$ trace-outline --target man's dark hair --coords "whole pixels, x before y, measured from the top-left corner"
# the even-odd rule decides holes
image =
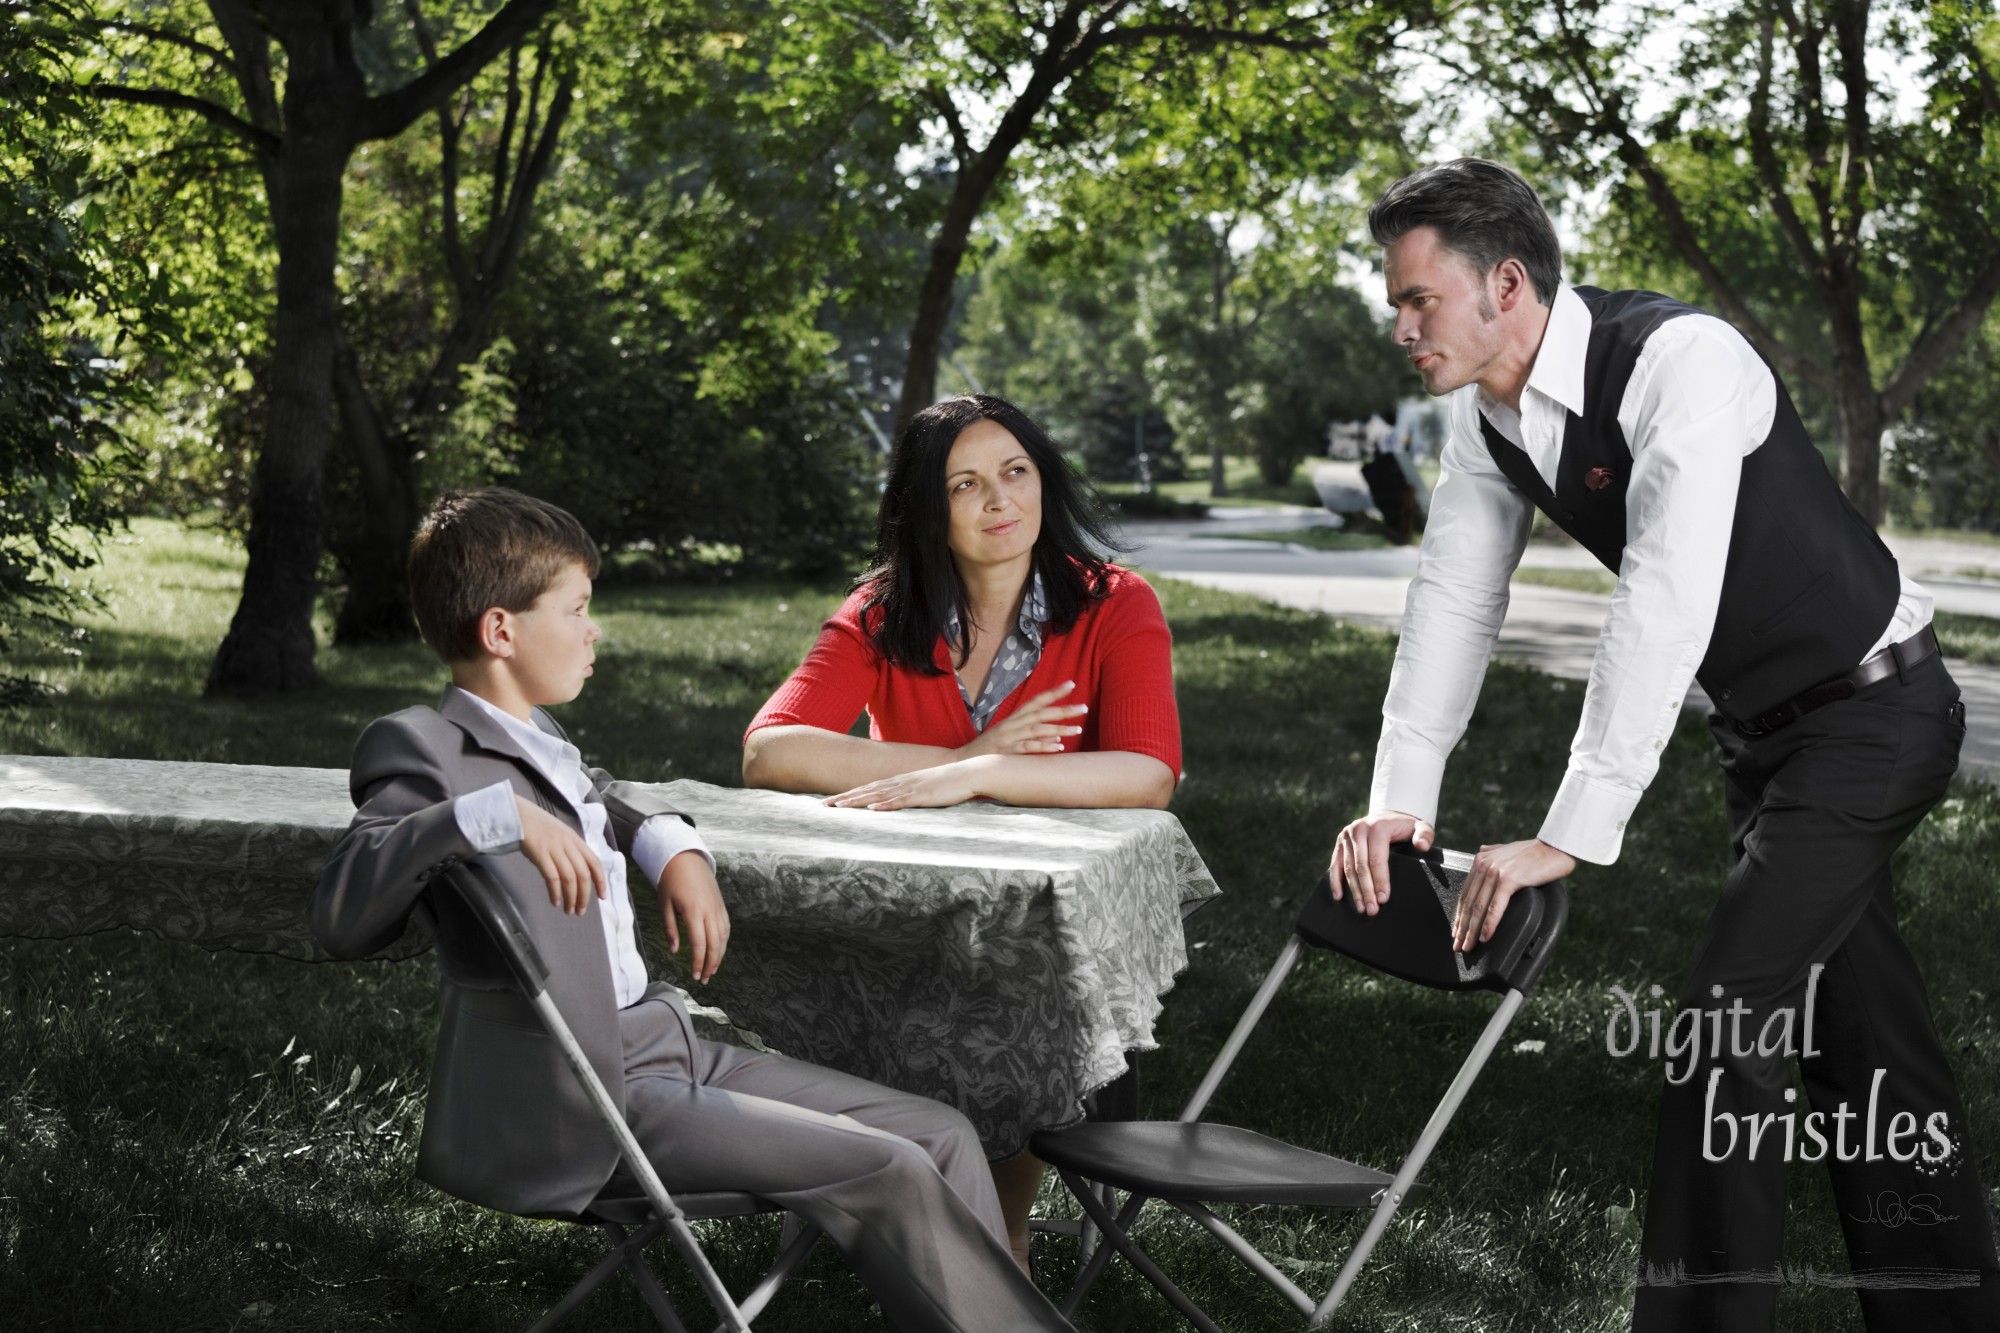
[[[1077,475],[1043,429],[1022,410],[998,396],[968,395],[939,402],[914,414],[898,438],[881,501],[873,565],[855,583],[869,589],[861,615],[879,652],[893,664],[926,675],[943,674],[935,661],[935,647],[953,609],[959,613],[960,637],[952,646],[961,665],[970,646],[966,591],[949,547],[950,514],[945,471],[952,445],[964,430],[979,420],[991,420],[1015,436],[1041,476],[1042,525],[1032,553],[1034,571],[1042,577],[1050,633],[1061,634],[1073,627],[1086,602],[1106,596],[1106,559],[1099,551],[1115,548],[1091,488]]]
[[[1561,255],[1553,224],[1535,192],[1519,174],[1509,167],[1479,158],[1463,157],[1424,168],[1393,183],[1367,215],[1373,241],[1385,246],[1418,227],[1435,227],[1444,246],[1466,259],[1482,277],[1510,256],[1518,259],[1525,268],[1541,305],[1551,305],[1561,277]]]
[[[420,524],[409,549],[408,572],[413,606],[424,641],[448,664],[473,660],[480,652],[479,624],[486,611],[496,606],[514,613],[527,610],[574,563],[594,579],[601,564],[598,549],[576,518],[559,507],[505,487],[448,491],[438,496]]]

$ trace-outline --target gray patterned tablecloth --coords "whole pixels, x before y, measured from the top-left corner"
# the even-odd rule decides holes
[[[1079,1098],[1121,1073],[1126,1049],[1150,1049],[1161,999],[1186,961],[1181,909],[1219,892],[1176,819],[1165,812],[1034,810],[987,805],[889,813],[827,808],[813,798],[678,782],[662,791],[695,817],[715,856],[734,927],[727,963],[697,999],[720,1006],[779,1050],[958,1104],[995,1157],[1017,1151],[1033,1129],[1073,1119]],[[321,958],[300,917],[321,863],[353,813],[342,770],[0,756],[0,935],[55,937],[129,926],[203,944]],[[407,937],[391,955],[419,953],[424,943]]]

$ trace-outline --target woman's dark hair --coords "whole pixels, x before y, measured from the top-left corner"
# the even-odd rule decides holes
[[[1033,570],[1041,576],[1052,634],[1070,630],[1087,603],[1106,596],[1107,561],[1102,551],[1120,549],[1110,535],[1093,489],[1075,474],[1047,433],[1027,414],[1002,398],[971,394],[939,402],[916,413],[901,432],[894,450],[881,502],[873,564],[855,583],[869,590],[861,615],[879,652],[894,665],[929,675],[943,674],[935,663],[935,644],[956,609],[961,633],[953,648],[961,664],[971,645],[965,587],[949,548],[950,510],[946,491],[947,461],[953,444],[964,430],[979,420],[991,420],[1015,436],[1041,475],[1042,523],[1033,551]]]
[[[1393,183],[1367,215],[1371,236],[1377,244],[1387,245],[1417,227],[1435,227],[1444,246],[1465,258],[1480,275],[1487,273],[1511,256],[1524,266],[1541,305],[1552,305],[1561,275],[1561,254],[1553,224],[1535,192],[1518,173],[1503,165],[1479,158],[1463,157],[1424,168]]]

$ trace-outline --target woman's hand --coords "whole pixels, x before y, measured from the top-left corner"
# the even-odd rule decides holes
[[[881,779],[827,798],[824,803],[831,806],[889,810],[908,808],[932,808],[956,805],[981,795],[977,788],[977,775],[984,765],[975,757]]]
[[[1075,683],[1071,681],[1030,698],[1005,719],[991,725],[975,739],[953,752],[961,759],[985,755],[1055,753],[1062,752],[1064,738],[1081,734],[1082,727],[1064,724],[1066,719],[1079,717],[1088,712],[1088,704],[1061,705],[1054,702],[1075,689]]]

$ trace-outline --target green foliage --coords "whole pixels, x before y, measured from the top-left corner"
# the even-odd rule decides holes
[[[826,363],[823,339],[774,318],[731,327],[682,317],[672,287],[678,266],[692,258],[672,242],[628,233],[624,245],[581,264],[567,252],[546,248],[523,275],[519,299],[505,322],[517,349],[511,363],[520,446],[515,484],[574,510],[602,543],[645,550],[652,572],[690,571],[715,564],[714,546],[737,548],[736,573],[853,574],[864,554],[874,503],[875,458],[841,376]]]
[[[983,272],[962,330],[961,356],[989,386],[1048,416],[1065,443],[1081,449],[1092,476],[1123,480],[1133,476],[1137,434],[1156,461],[1154,480],[1174,480],[1188,465],[1168,449],[1208,452],[1218,440],[1227,454],[1255,458],[1267,486],[1284,487],[1303,458],[1321,452],[1328,423],[1395,413],[1396,399],[1413,388],[1406,366],[1363,299],[1336,276],[1339,247],[1325,229],[1302,233],[1254,218],[1217,217],[1115,242],[1099,237],[1089,247],[1098,274],[1073,277],[1078,258],[1053,255],[1032,235],[1004,245]]]
[[[1920,394],[1905,425],[1895,432],[1893,449],[1886,460],[1887,494],[1891,515],[1913,525],[2000,531],[2000,316],[1990,312],[1980,329]]]
[[[94,118],[64,89],[74,49],[65,5],[22,6],[0,3],[0,653],[9,652],[21,631],[60,634],[87,600],[76,577],[94,561],[94,544],[116,526],[115,492],[132,470],[111,414],[144,399],[138,367],[164,334],[171,287],[167,274],[151,272],[109,230],[107,215],[86,173]],[[23,678],[0,675],[0,705],[34,697]]]
[[[1533,173],[1611,187],[1583,266],[1596,281],[1661,289],[1732,318],[1782,372],[1824,444],[1842,436],[1844,483],[1871,510],[1877,440],[1930,378],[1943,372],[1969,315],[1974,324],[1992,299],[2000,253],[1991,219],[2000,207],[2000,101],[1991,54],[2000,44],[1991,4],[1706,2],[1681,8],[1569,6],[1540,0],[1462,8],[1446,27],[1449,59],[1509,109],[1495,142]],[[1685,40],[1659,41],[1662,23],[1675,24]]]

